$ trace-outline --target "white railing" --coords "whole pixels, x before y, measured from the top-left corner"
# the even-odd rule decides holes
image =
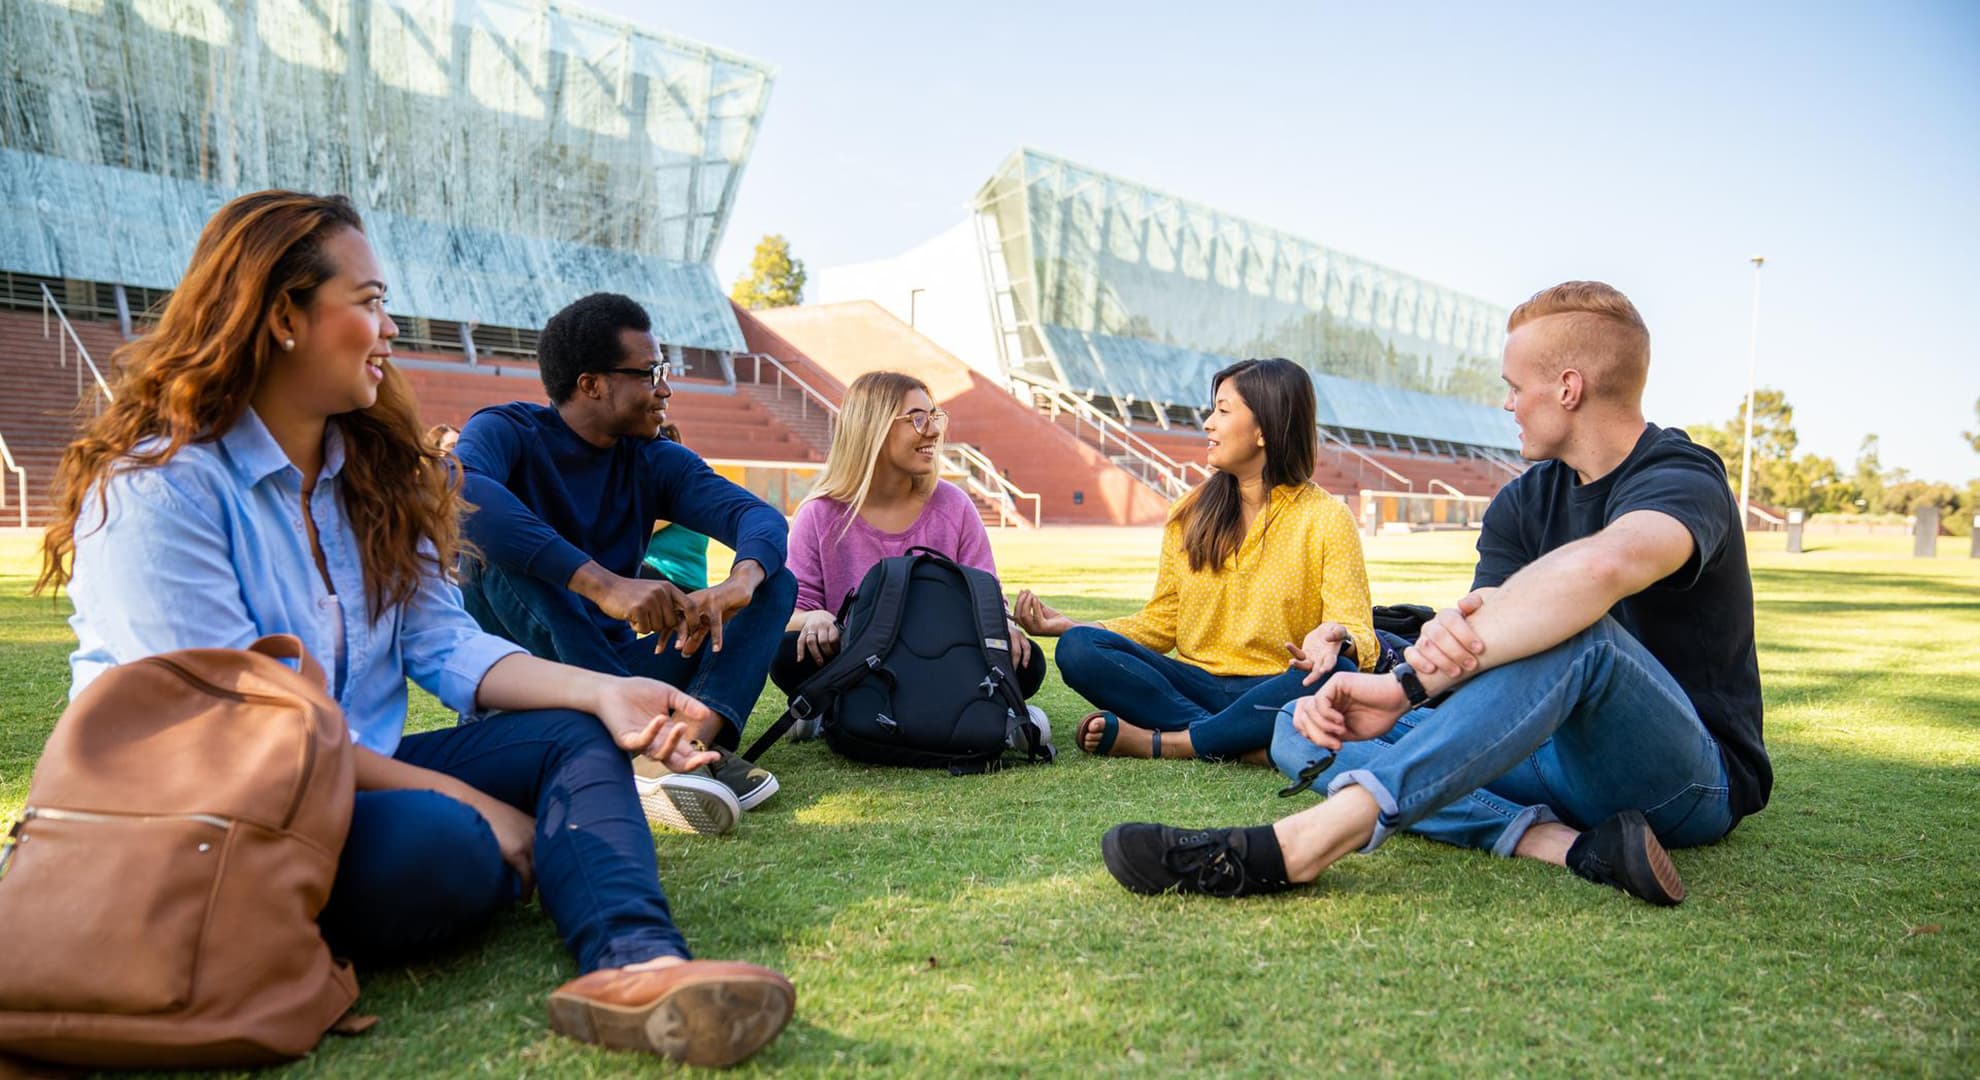
[[[1747,509],[1749,514],[1767,524],[1769,530],[1785,527],[1786,521],[1784,517],[1769,512],[1758,506],[1753,505],[1749,502]]]
[[[115,399],[109,385],[45,282],[38,284],[43,301],[42,307],[44,339],[51,335],[50,312],[54,315],[64,335],[60,338],[60,365],[66,368],[68,363],[68,347],[72,344],[81,361],[77,368],[76,394],[79,402],[83,393],[82,372],[86,366],[106,402]]]
[[[1187,493],[1194,485],[1185,466],[1134,433],[1122,421],[1108,415],[1063,385],[1015,370],[1011,375],[1015,395],[1037,407],[1037,398],[1042,396],[1050,407],[1053,420],[1063,411],[1073,415],[1074,435],[1079,436],[1082,424],[1090,424],[1094,430],[1094,442],[1103,453],[1113,457],[1116,452],[1109,445],[1118,446],[1118,453],[1132,459],[1134,466],[1121,466],[1165,497],[1173,500]],[[1200,465],[1196,471],[1209,475]]]
[[[1399,472],[1383,464],[1325,428],[1321,425],[1318,429],[1321,448],[1334,454],[1352,473],[1352,479],[1358,484],[1367,484],[1366,470],[1371,468],[1388,482],[1399,486],[1405,490],[1413,490],[1414,483]],[[1348,459],[1353,459],[1352,465],[1348,463]]]
[[[14,475],[17,487],[18,503],[18,518],[20,527],[26,528],[28,524],[28,506],[25,470],[17,464],[6,442],[4,435],[0,435],[0,467]],[[6,487],[4,479],[0,479],[0,510],[6,507]]]
[[[1375,535],[1385,523],[1400,522],[1414,528],[1439,529],[1476,528],[1482,523],[1484,513],[1491,500],[1487,497],[1457,494],[1423,493],[1406,490],[1380,490],[1364,489],[1359,492],[1363,529],[1369,535]]]
[[[1029,500],[1032,504],[1031,527],[1037,527],[1041,519],[1042,501],[1038,495],[1020,489],[1001,474],[989,458],[967,444],[944,442],[943,447],[943,465],[952,473],[964,477],[964,486],[998,509],[1000,525],[1012,523],[1025,524],[1025,519],[1014,503],[1019,499]],[[817,407],[824,413],[829,424],[835,424],[841,410],[839,406],[776,357],[762,353],[738,355],[737,360],[751,360],[757,385],[767,385],[762,378],[761,366],[767,362],[776,372],[776,384],[780,397],[787,382],[800,392],[801,408]]]
[[[1427,482],[1426,487],[1437,488],[1442,488],[1445,494],[1460,496],[1466,496],[1467,494],[1451,484],[1437,478],[1432,478]]]
[[[1039,495],[1021,490],[999,472],[993,462],[974,447],[964,443],[943,443],[944,466],[964,477],[966,487],[998,510],[1000,528],[1014,523],[1035,528],[1041,524],[1042,502]],[[1016,505],[1018,499],[1030,500],[1032,513],[1028,523]]]
[[[1496,451],[1485,451],[1478,454],[1478,459],[1505,472],[1511,477],[1516,479],[1523,474],[1523,469],[1512,464],[1500,453]]]
[[[764,353],[751,353],[736,356],[737,362],[746,359],[752,362],[754,381],[759,386],[767,385],[762,378],[762,366],[766,361],[775,369],[777,394],[781,398],[786,382],[797,387],[800,393],[800,416],[806,416],[810,408],[819,408],[824,412],[829,426],[835,423],[841,409],[829,398],[775,357]]]

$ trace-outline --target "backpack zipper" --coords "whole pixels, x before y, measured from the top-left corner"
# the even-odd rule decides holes
[[[256,703],[292,706],[297,704],[291,700],[271,695],[249,694],[217,686],[175,662],[162,656],[155,656],[150,659],[171,671],[183,680],[197,688],[217,696],[246,703]],[[306,792],[306,783],[298,782],[279,827],[286,830],[291,826]],[[302,777],[313,775],[317,751],[315,734],[312,729],[304,738],[304,758],[302,768]]]
[[[45,807],[27,806],[22,813],[23,821],[41,818],[56,821],[69,821],[87,823],[112,823],[130,821],[190,821],[225,830],[233,824],[232,819],[216,815],[200,813],[172,814],[145,814],[81,811]]]
[[[190,821],[226,831],[233,824],[228,818],[207,814],[125,814],[67,810],[27,805],[4,838],[0,838],[0,876],[4,876],[7,867],[18,848],[31,838],[22,831],[29,821],[36,819],[94,824],[104,824],[134,821]],[[209,845],[201,844],[201,850],[206,850]]]

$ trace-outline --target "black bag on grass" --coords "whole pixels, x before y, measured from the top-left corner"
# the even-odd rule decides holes
[[[1382,654],[1373,670],[1377,673],[1386,673],[1402,660],[1402,651],[1415,643],[1420,634],[1422,626],[1436,617],[1437,611],[1429,606],[1414,604],[1375,606],[1372,610],[1373,629],[1382,648]]]
[[[1029,717],[1013,671],[1008,626],[999,583],[994,576],[922,547],[875,564],[840,609],[840,651],[816,674],[796,688],[783,715],[743,756],[754,762],[796,723],[817,717],[827,745],[844,756],[871,763],[917,767],[946,767],[956,775],[993,771],[1002,766],[1007,748],[1023,754],[1024,762],[1051,761],[1053,752]]]

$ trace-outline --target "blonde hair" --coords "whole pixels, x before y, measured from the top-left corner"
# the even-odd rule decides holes
[[[1650,334],[1639,312],[1623,293],[1604,282],[1569,281],[1541,291],[1513,310],[1507,324],[1508,334],[1545,317],[1564,316],[1553,332],[1554,350],[1549,360],[1556,374],[1571,367],[1582,372],[1591,394],[1633,404],[1641,401],[1650,361]]]
[[[911,391],[919,390],[933,398],[926,383],[910,375],[889,371],[873,371],[857,377],[848,388],[834,429],[823,475],[804,501],[822,498],[830,499],[848,508],[841,529],[841,534],[864,507],[883,446]],[[939,476],[934,473],[913,478],[913,490],[923,495],[935,486]]]

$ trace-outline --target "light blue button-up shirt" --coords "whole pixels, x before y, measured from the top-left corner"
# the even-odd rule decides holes
[[[323,665],[357,744],[390,756],[399,744],[406,718],[408,677],[460,714],[474,712],[476,689],[491,665],[521,647],[483,632],[463,609],[458,588],[431,572],[410,601],[371,619],[354,523],[346,519],[338,491],[345,444],[334,420],[327,429],[322,473],[311,497],[311,511],[337,598],[333,602],[314,563],[302,515],[301,475],[252,409],[218,441],[187,445],[162,467],[119,469],[110,480],[105,499],[88,498],[79,517],[71,591],[78,648],[71,656],[72,698],[108,667],[148,655],[191,647],[242,647],[271,632],[295,634]],[[334,615],[341,606],[345,662],[333,671]]]

